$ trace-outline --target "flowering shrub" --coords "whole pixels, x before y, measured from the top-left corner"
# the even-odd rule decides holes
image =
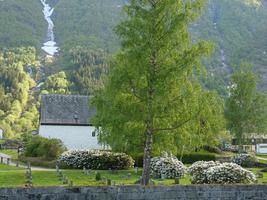
[[[238,147],[235,146],[231,144],[224,144],[224,146],[222,148],[223,151],[236,152],[238,152]]]
[[[203,184],[208,182],[206,174],[204,172],[211,167],[212,167],[216,166],[220,164],[219,162],[209,161],[208,162],[204,161],[198,161],[194,163],[188,168],[188,171],[192,178],[192,184]]]
[[[118,169],[128,169],[134,166],[134,160],[129,156],[123,153],[115,153],[107,151],[95,150],[73,150],[65,152],[61,155],[58,161],[61,165],[64,165],[70,168],[82,169],[84,168],[97,170]]]
[[[237,183],[247,184],[254,183],[256,180],[256,176],[251,172],[234,163],[224,163],[217,166],[211,167],[205,172],[207,177],[208,183],[211,184],[239,184]]]
[[[251,167],[255,166],[258,162],[257,158],[254,156],[250,154],[238,154],[234,156],[231,161],[234,163],[235,163],[244,167]]]
[[[241,183],[245,184],[252,183],[256,181],[256,179],[255,175],[251,172],[234,163],[222,163],[210,161],[211,162],[209,162],[200,161],[195,163],[189,168],[189,172],[192,177],[192,183],[195,184],[236,184]]]
[[[152,158],[151,163],[151,176],[155,178],[178,178],[182,177],[185,173],[186,172],[186,168],[183,164],[183,163],[178,160],[177,158],[172,155],[169,155],[165,153],[160,157],[158,157]]]

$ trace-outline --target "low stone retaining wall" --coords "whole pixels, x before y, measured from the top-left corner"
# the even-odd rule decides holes
[[[70,188],[57,187],[45,188],[21,189],[0,189],[0,200],[72,200],[203,200],[267,200],[267,185],[250,185],[248,186],[244,185],[240,186],[232,185],[225,186],[215,185],[193,185],[191,186],[172,186],[168,187],[162,186],[152,187],[130,186],[102,187],[92,187]]]

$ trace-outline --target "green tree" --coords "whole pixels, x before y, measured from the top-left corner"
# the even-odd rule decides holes
[[[230,90],[230,95],[226,102],[226,116],[228,123],[228,127],[235,136],[241,148],[245,138],[249,136],[253,133],[266,133],[267,113],[267,102],[266,95],[257,91],[257,78],[249,66],[243,66],[231,76],[232,78]]]
[[[61,71],[48,77],[44,84],[44,89],[42,92],[43,94],[47,93],[52,94],[68,94],[69,92],[70,83],[69,82],[65,73],[66,72]]]
[[[202,91],[201,87],[194,75],[195,69],[201,69],[201,57],[210,53],[210,44],[205,42],[192,43],[188,27],[200,14],[206,0],[193,1],[171,0],[143,0],[141,1],[133,0],[124,8],[129,18],[117,27],[117,32],[121,39],[122,43],[122,50],[116,57],[115,61],[112,63],[108,80],[103,91],[95,98],[95,104],[98,111],[95,122],[97,126],[101,126],[99,134],[100,139],[109,138],[113,148],[114,142],[118,147],[125,139],[126,147],[130,137],[135,147],[139,145],[144,150],[144,162],[142,180],[142,184],[146,185],[149,184],[150,169],[150,163],[154,141],[158,141],[160,136],[164,136],[165,140],[164,144],[173,143],[172,140],[191,130],[196,127],[209,128],[203,115],[203,119],[199,118],[205,104],[203,103],[206,98],[199,98]],[[189,122],[197,121],[199,126],[192,126]],[[201,132],[200,129],[195,132],[201,134],[206,131]]]

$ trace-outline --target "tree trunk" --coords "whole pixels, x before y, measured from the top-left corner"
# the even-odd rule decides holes
[[[153,138],[153,134],[151,130],[152,129],[148,129],[147,131],[146,129],[146,139],[144,151],[143,168],[142,181],[142,185],[149,185],[150,175],[150,168],[151,160],[152,148]]]

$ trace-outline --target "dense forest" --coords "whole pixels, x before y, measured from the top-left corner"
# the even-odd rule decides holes
[[[45,21],[41,12],[42,8],[40,1],[34,0],[2,0],[0,3],[0,47],[12,47],[29,46],[33,46],[39,49],[44,38],[46,33],[47,26]]]
[[[254,0],[236,0],[232,1],[224,0],[210,0],[206,8],[203,15],[196,23],[192,24],[190,29],[195,41],[203,39],[208,39],[214,43],[214,53],[209,60],[204,61],[209,70],[208,77],[204,82],[208,88],[217,90],[222,95],[226,95],[226,86],[229,80],[229,76],[241,62],[247,62],[255,66],[255,70],[260,76],[261,81],[258,87],[263,89],[267,84],[267,74],[265,68],[265,64],[267,60],[267,5],[266,1]],[[99,1],[80,1],[76,0],[70,1],[50,0],[56,6],[54,18],[56,26],[56,31],[57,39],[62,50],[61,56],[69,57],[69,50],[78,46],[93,49],[103,49],[108,52],[113,52],[117,50],[119,46],[118,38],[115,35],[114,28],[124,17],[121,11],[121,7],[128,1],[119,0],[107,1],[103,0]],[[69,62],[61,63],[61,67],[70,68]]]
[[[38,123],[38,114],[37,103],[33,97],[32,89],[36,84],[34,79],[38,77],[38,69],[40,64],[36,56],[36,52],[34,48],[17,48],[15,49],[0,51],[0,126],[4,131],[6,137],[16,137],[23,133],[32,131],[37,129]]]

